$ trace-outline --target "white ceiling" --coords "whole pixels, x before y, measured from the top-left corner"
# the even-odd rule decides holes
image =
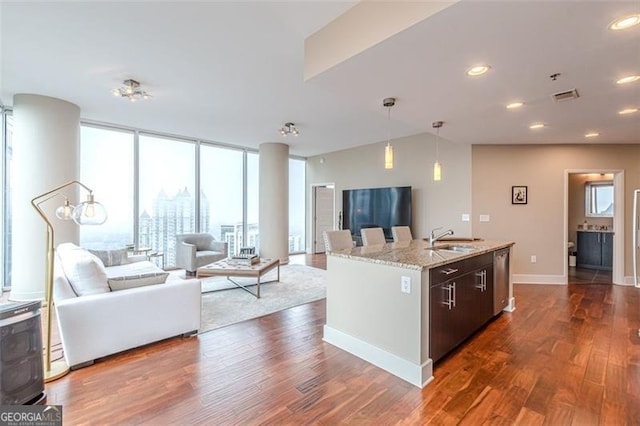
[[[301,136],[285,138],[293,154],[308,156],[386,140],[388,130],[394,138],[432,130],[431,121],[445,120],[440,136],[459,143],[585,143],[584,133],[590,129],[601,132],[596,143],[640,143],[640,113],[621,117],[616,111],[629,106],[640,107],[640,81],[623,87],[614,82],[626,74],[640,74],[640,25],[626,31],[612,32],[606,26],[618,16],[640,12],[640,1],[482,1],[464,0],[305,82],[303,78],[304,39],[357,3],[328,1],[258,2],[1,2],[0,99],[9,107],[15,93],[33,93],[65,99],[80,106],[83,118],[254,148],[263,142],[284,141],[278,130],[287,121],[295,122]],[[128,78],[137,79],[154,98],[134,104],[114,97],[109,91]],[[475,78],[465,76],[466,68],[481,61],[493,67],[487,75]],[[554,104],[551,93],[578,88],[580,99]],[[381,99],[392,96],[398,99],[389,123]],[[523,100],[527,105],[518,111],[507,111],[503,105],[514,99]],[[533,132],[527,127],[534,121],[544,121],[549,127]],[[555,82],[548,78],[552,73],[562,73]]]

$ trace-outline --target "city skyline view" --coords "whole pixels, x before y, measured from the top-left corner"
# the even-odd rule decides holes
[[[139,236],[136,248],[149,248],[153,252],[164,253],[166,267],[175,266],[175,256],[176,234],[195,232],[195,198],[185,188],[170,198],[162,189],[153,201],[151,212],[143,211],[139,218]],[[218,241],[226,241],[228,245],[228,255],[237,254],[241,247],[248,246],[255,247],[259,253],[259,223],[248,223],[246,244],[244,244],[243,223],[225,223],[220,221],[216,223],[210,223],[210,204],[207,196],[201,190],[200,205],[200,225]],[[128,233],[124,232],[111,234],[107,234],[101,231],[100,227],[92,227],[83,232],[81,238],[81,245],[91,249],[120,248],[132,243],[126,240]],[[296,252],[305,251],[303,233],[290,232],[288,239],[289,252]]]

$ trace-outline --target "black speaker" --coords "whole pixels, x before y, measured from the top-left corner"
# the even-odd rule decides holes
[[[40,306],[40,302],[28,302],[0,305],[0,405],[20,405],[34,403],[44,398],[44,380]]]

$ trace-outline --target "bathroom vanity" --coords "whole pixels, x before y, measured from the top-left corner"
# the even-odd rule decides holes
[[[613,244],[614,232],[606,230],[577,230],[577,267],[592,269],[605,270],[611,271],[613,263]]]

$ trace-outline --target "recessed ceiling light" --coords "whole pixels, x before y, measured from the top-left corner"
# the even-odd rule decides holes
[[[487,72],[490,68],[490,66],[486,65],[477,65],[467,70],[467,75],[472,76],[478,76],[483,74]]]
[[[636,25],[640,23],[640,14],[634,14],[620,18],[616,20],[610,24],[609,29],[614,30],[620,30],[629,28]]]
[[[509,109],[516,109],[521,107],[525,104],[523,102],[519,102],[513,102],[506,105],[506,108]]]
[[[626,108],[618,112],[621,115],[625,115],[634,113],[638,111],[638,108]]]
[[[640,75],[629,75],[631,76],[626,76],[616,81],[617,84],[625,84],[633,82],[640,80]]]
[[[546,126],[542,123],[535,123],[531,125],[528,127],[531,129],[538,129],[543,128]]]
[[[589,132],[584,135],[587,138],[592,138],[600,136],[598,132]]]

